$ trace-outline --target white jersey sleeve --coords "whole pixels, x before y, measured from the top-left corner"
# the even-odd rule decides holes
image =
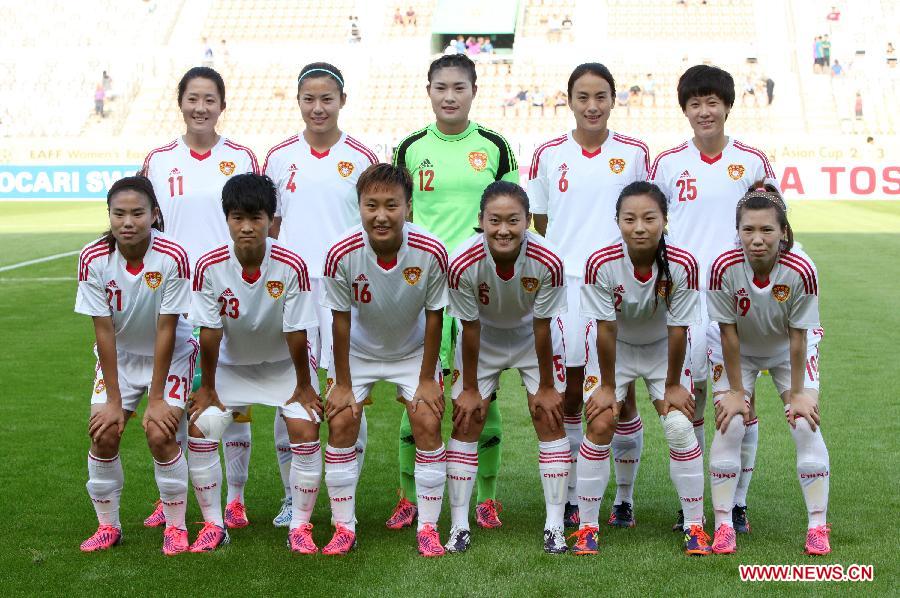
[[[821,327],[818,303],[818,291],[817,272],[813,261],[792,251],[783,253],[778,262],[794,271],[796,275],[791,291],[790,304],[788,312],[788,322],[791,328],[810,330]]]
[[[459,277],[458,282],[449,290],[449,306],[448,313],[452,316],[464,321],[474,321],[479,319],[479,309],[477,304],[475,284],[470,274],[468,269],[463,275]]]
[[[160,237],[156,237],[153,242],[153,249],[174,258],[166,261],[167,271],[163,273],[163,280],[162,299],[159,314],[186,314],[190,311],[191,303],[191,289],[188,257],[186,251],[178,245]]]
[[[667,253],[670,272],[672,279],[671,284],[664,284],[663,288],[658,288],[657,292],[662,295],[666,292],[669,296],[670,304],[667,313],[667,326],[690,326],[700,323],[699,266],[696,260],[690,253],[672,246],[667,246]]]
[[[584,284],[581,291],[581,316],[588,318],[603,321],[613,321],[617,319],[614,300],[614,285],[608,274],[608,269],[601,267],[610,260],[621,259],[623,254],[621,243],[593,252],[586,262]]]
[[[343,240],[334,245],[328,253],[325,264],[325,270],[323,279],[325,291],[321,296],[321,302],[322,306],[335,311],[350,312],[352,295],[351,282],[349,278],[349,260],[342,254],[345,247],[353,246],[357,243],[362,244],[362,236],[355,233],[352,237]]]
[[[722,254],[714,261],[711,269],[706,296],[708,312],[711,321],[726,324],[736,324],[735,293],[730,277],[719,277],[720,268],[729,266],[743,261],[743,253],[741,249],[735,249]]]
[[[534,300],[534,318],[546,319],[566,313],[568,308],[567,301],[566,281],[561,267],[557,268],[547,266],[544,271]],[[559,266],[563,265],[560,260]]]
[[[283,311],[283,332],[294,332],[304,330],[318,326],[317,316],[312,293],[307,266],[300,256],[278,245],[273,244],[271,250],[272,259],[283,263],[290,267],[285,269],[284,291],[285,295]]]
[[[79,258],[78,284],[76,297],[75,312],[81,314],[91,316],[108,316],[112,315],[105,291],[104,282],[101,277],[100,270],[110,252],[108,243],[104,238],[87,245],[82,251]]]
[[[215,250],[203,256],[197,261],[192,288],[191,306],[189,314],[191,322],[194,326],[217,329],[223,328],[223,318],[220,314],[221,310],[214,288],[212,277],[207,275],[206,266],[228,258],[228,250],[227,246]]]
[[[547,174],[547,170],[548,160],[540,161],[540,154],[545,151],[548,146],[552,147],[554,143],[558,142],[563,137],[551,141],[536,148],[533,156],[526,190],[529,198],[530,210],[532,213],[546,215],[549,211],[549,180]]]
[[[448,257],[445,250],[442,245],[440,248],[440,255],[433,255],[431,260],[435,262],[435,267],[429,268],[425,301],[425,309],[431,311],[443,309],[448,306],[449,302],[447,279]]]

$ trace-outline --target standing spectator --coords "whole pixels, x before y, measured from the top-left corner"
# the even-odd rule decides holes
[[[406,24],[408,25],[417,26],[417,17],[415,12],[412,6],[409,6],[406,12]]]
[[[858,91],[855,96],[855,101],[854,106],[855,116],[856,120],[861,121],[863,118],[863,100],[860,92]]]
[[[393,18],[393,25],[399,25],[404,26],[405,22],[399,6],[396,6]]]
[[[104,108],[105,92],[102,83],[98,83],[95,90],[94,97],[95,114],[101,117],[101,118],[105,118]]]
[[[112,82],[111,78],[106,70],[102,70],[102,85],[105,92],[109,92],[112,86]]]
[[[742,97],[742,102],[746,105],[748,104],[747,97],[748,95],[752,99],[755,106],[758,103],[755,95],[755,86],[751,75],[748,74],[746,77]]]
[[[202,44],[203,48],[201,65],[208,68],[212,68],[214,64],[214,54],[213,50],[206,37],[202,37]]]
[[[492,44],[491,40],[488,36],[488,38],[484,38],[484,40],[481,46],[481,53],[486,54],[493,54],[494,48]]]
[[[643,94],[652,98],[652,104],[655,108],[656,104],[655,89],[655,81],[653,77],[652,73],[647,73],[646,78],[645,84],[643,90]]]
[[[832,77],[841,77],[843,73],[843,68],[837,59],[835,59],[834,63],[831,67],[831,73]]]
[[[457,54],[466,54],[466,43],[462,35],[458,35],[456,40]]]
[[[830,22],[838,22],[840,18],[841,14],[840,10],[836,6],[832,6],[830,12],[826,16],[826,20]]]
[[[830,67],[831,55],[831,43],[827,34],[823,36],[822,43],[822,55],[823,63],[825,67]]]
[[[765,80],[766,93],[767,97],[767,105],[771,105],[773,100],[774,94],[774,90],[775,82],[771,77],[767,76]]]
[[[479,42],[473,38],[470,37],[466,43],[467,50],[467,54],[474,59],[480,54],[481,50],[481,46]]]
[[[888,67],[894,68],[897,66],[897,62],[896,51],[893,44],[890,42],[888,42],[886,50],[886,62]]]
[[[354,16],[349,16],[349,43],[359,43],[361,40],[361,33],[358,21],[358,17]]]

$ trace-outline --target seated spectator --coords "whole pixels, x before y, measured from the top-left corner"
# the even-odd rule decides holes
[[[888,67],[895,68],[898,61],[896,55],[896,51],[893,44],[890,42],[888,42],[886,50],[886,62]]]
[[[570,15],[565,15],[561,22],[561,25],[562,29],[567,30],[572,28],[573,24],[572,19],[568,16]]]
[[[466,43],[466,53],[471,57],[477,56],[481,51],[481,47],[480,43],[476,40],[470,37]]]
[[[652,98],[652,105],[655,106],[656,104],[655,87],[655,81],[653,77],[652,73],[647,73],[645,83],[642,92],[643,95]]]
[[[505,117],[507,108],[511,108],[516,107],[519,102],[519,94],[513,91],[511,85],[506,84],[503,98],[501,102],[502,115]]]
[[[393,25],[404,25],[405,23],[400,7],[398,6],[395,11],[393,18]]]
[[[623,88],[619,90],[616,94],[616,102],[618,106],[623,106],[627,107],[629,104],[630,94],[628,90]]]
[[[556,94],[553,99],[554,112],[554,116],[558,115],[558,110],[562,107],[567,107],[567,97],[565,91],[559,90]]]
[[[841,77],[843,73],[843,68],[837,59],[835,59],[833,64],[831,68],[831,73],[832,77]]]
[[[831,22],[835,22],[839,21],[841,14],[840,10],[836,7],[832,5],[831,10],[827,15],[825,19]]]
[[[490,39],[491,38],[484,38],[484,41],[481,46],[481,52],[487,54],[491,54],[494,52],[494,48]]]
[[[531,108],[539,108],[541,116],[545,115],[544,114],[545,102],[545,95],[537,87],[530,95],[530,100],[529,117],[531,114]]]
[[[457,52],[459,54],[466,54],[466,43],[462,35],[458,35],[456,40]]]
[[[417,17],[415,12],[412,6],[409,6],[406,12],[406,24],[408,25],[417,26]]]

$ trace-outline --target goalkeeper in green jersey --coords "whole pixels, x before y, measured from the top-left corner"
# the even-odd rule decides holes
[[[451,253],[460,243],[472,235],[478,222],[479,201],[483,190],[492,182],[502,180],[519,183],[519,173],[515,156],[507,140],[499,134],[469,120],[469,112],[477,90],[475,65],[466,55],[445,55],[435,60],[429,67],[427,89],[436,121],[404,138],[395,149],[393,163],[408,168],[413,178],[412,220],[440,238]],[[479,442],[476,521],[481,527],[492,528],[501,526],[498,515],[500,507],[496,500],[496,484],[500,463],[502,431],[499,407],[492,399]],[[401,488],[401,499],[386,525],[396,530],[411,525],[417,516],[414,476],[415,446],[408,417],[404,412],[401,423],[399,456]],[[456,333],[454,320],[445,314],[440,357],[446,372],[451,360],[451,341]],[[458,370],[453,370],[453,380],[458,376]]]

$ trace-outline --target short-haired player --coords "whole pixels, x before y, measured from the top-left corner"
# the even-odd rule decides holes
[[[582,419],[585,353],[584,336],[587,320],[581,316],[579,307],[585,259],[597,247],[605,247],[616,241],[620,234],[614,217],[615,205],[620,192],[629,183],[646,180],[649,168],[649,150],[642,141],[611,130],[607,126],[615,104],[615,80],[607,67],[599,63],[583,63],[573,70],[568,81],[568,103],[575,120],[575,129],[542,144],[535,150],[528,175],[528,192],[536,230],[556,246],[565,263],[567,278],[568,310],[562,317],[566,334],[567,389],[564,398],[565,427],[573,460],[577,459],[583,436]],[[633,525],[632,493],[643,440],[643,428],[632,397],[620,421],[620,432],[613,436],[612,447],[616,469],[617,493],[609,523],[627,528]],[[566,527],[578,527],[579,518],[575,479],[573,474],[569,480],[565,517]]]
[[[331,344],[331,311],[321,306],[318,299],[321,292],[321,276],[325,254],[342,233],[360,221],[356,198],[356,181],[367,167],[378,162],[376,155],[362,143],[339,128],[340,113],[347,100],[344,75],[336,66],[325,62],[313,62],[304,66],[299,73],[297,83],[297,101],[304,127],[302,131],[277,144],[269,150],[262,171],[274,181],[278,194],[278,203],[271,235],[287,248],[303,256],[309,269],[311,283],[316,300],[318,326],[313,349],[319,368],[328,369]],[[287,527],[291,517],[291,490],[289,478],[291,459],[290,442],[282,418],[275,418],[275,445],[285,492],[280,512],[272,522],[277,527]],[[358,447],[360,466],[364,457],[366,422],[363,414]]]
[[[256,157],[250,149],[218,133],[216,129],[219,118],[226,109],[225,83],[221,75],[210,67],[194,67],[185,72],[177,85],[176,100],[185,124],[185,133],[169,143],[148,152],[141,171],[152,181],[169,234],[186,249],[192,266],[207,252],[228,242],[230,237],[221,206],[222,188],[230,177],[243,173],[259,171]],[[249,524],[245,510],[244,490],[248,477],[252,440],[248,413],[230,425],[224,436],[223,451],[225,458],[228,489],[225,522],[229,528],[241,528]],[[165,524],[160,504],[144,522],[144,526],[153,527]],[[179,441],[183,449],[187,434],[186,425],[179,432]]]
[[[577,485],[580,505],[581,525],[573,551],[576,555],[597,553],[598,511],[609,477],[610,446],[621,404],[625,399],[629,385],[643,378],[661,422],[669,450],[669,474],[684,509],[684,550],[689,555],[709,554],[709,537],[703,529],[703,462],[701,449],[693,433],[694,402],[692,388],[688,327],[699,321],[699,275],[697,262],[690,253],[667,243],[664,234],[667,221],[667,199],[655,184],[635,181],[623,189],[616,204],[615,214],[623,241],[591,253],[586,262],[581,307],[583,316],[591,319],[587,345],[588,360],[584,389],[587,430],[578,458]]]
[[[732,517],[732,507],[741,468],[741,444],[747,422],[751,419],[750,400],[760,371],[768,371],[783,402],[785,414],[797,449],[796,468],[808,515],[808,526],[805,549],[808,554],[823,555],[830,553],[829,528],[826,521],[830,478],[829,457],[820,426],[819,397],[818,342],[808,342],[809,331],[820,329],[817,271],[809,257],[793,245],[793,234],[787,218],[784,200],[775,187],[758,183],[737,203],[736,218],[740,247],[723,253],[712,264],[708,289],[708,307],[711,320],[717,323],[721,334],[710,339],[716,418],[716,430],[709,454],[710,481],[716,528],[712,549],[717,554],[735,553],[736,543]]]
[[[205,524],[190,548],[192,552],[210,552],[229,540],[222,516],[221,493],[222,472],[217,448],[233,418],[255,404],[274,406],[286,424],[291,443],[292,460],[290,478],[293,501],[288,546],[293,551],[306,554],[317,552],[310,521],[321,478],[321,459],[318,426],[323,411],[318,392],[311,382],[317,380],[315,359],[311,358],[307,330],[317,326],[307,267],[302,258],[268,237],[276,205],[276,190],[270,178],[251,173],[234,176],[224,185],[221,202],[232,241],[205,254],[197,261],[190,318],[200,327],[202,381],[188,409],[191,415],[188,441],[191,478]]]
[[[566,488],[572,462],[563,424],[562,395],[565,385],[563,322],[559,316],[566,310],[566,282],[562,258],[541,237],[528,231],[531,221],[528,197],[523,189],[514,183],[500,181],[490,184],[481,196],[479,222],[482,231],[461,244],[451,259],[449,273],[450,313],[462,322],[457,344],[453,377],[453,429],[447,451],[448,492],[451,503],[451,533],[446,549],[451,552],[463,552],[470,546],[469,504],[478,468],[478,443],[492,394],[497,390],[502,371],[517,368],[523,379],[533,423],[538,438],[539,469],[545,500],[544,550],[549,553],[566,553],[563,522]]]
[[[422,228],[407,221],[413,182],[406,168],[381,163],[368,168],[357,181],[360,222],[329,250],[324,263],[324,305],[332,310],[333,351],[329,376],[335,380],[324,407],[329,424],[325,463],[325,477],[336,531],[323,554],[346,555],[356,544],[355,498],[359,474],[356,449],[362,405],[375,383],[381,380],[395,384],[405,403],[416,445],[415,481],[418,504],[418,550],[423,556],[432,557],[444,554],[437,528],[446,476],[446,453],[440,429],[444,406],[442,380],[438,358],[443,308],[447,305],[447,253],[440,241]]]
[[[110,229],[102,239],[88,244],[80,254],[75,312],[93,317],[98,358],[91,403],[87,490],[99,519],[98,531],[80,545],[83,552],[108,549],[122,541],[119,507],[125,477],[118,453],[122,432],[146,391],[149,400],[143,421],[166,522],[162,551],[169,556],[188,550],[185,517],[189,468],[181,448],[176,442],[176,432],[183,417],[198,348],[188,323],[182,316],[190,307],[190,268],[186,251],[163,233],[163,219],[150,181],[140,176],[123,178],[112,185],[107,196]]]
[[[708,65],[697,65],[687,69],[680,78],[676,87],[679,105],[692,129],[693,137],[674,148],[661,152],[654,161],[649,179],[659,186],[669,200],[669,231],[673,242],[696,257],[700,267],[701,297],[701,322],[690,330],[696,405],[694,427],[701,450],[705,447],[704,420],[709,372],[706,358],[708,350],[706,339],[710,325],[705,304],[705,288],[711,263],[719,254],[734,247],[735,237],[733,225],[734,211],[736,204],[753,182],[762,179],[773,180],[775,174],[764,153],[726,134],[726,124],[735,100],[734,78],[724,69]],[[758,424],[747,426],[742,453],[742,467],[734,511],[737,531],[749,532],[746,511],[746,496],[753,470],[758,439]],[[679,513],[679,518],[672,530],[680,531],[683,526],[683,513]]]

